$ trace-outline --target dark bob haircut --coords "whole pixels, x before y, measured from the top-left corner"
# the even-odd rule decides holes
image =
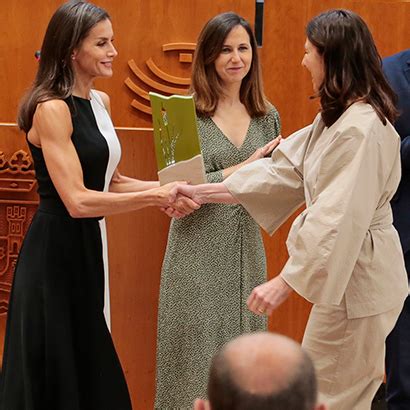
[[[338,9],[333,9],[320,14],[312,19],[308,24],[306,30],[307,39],[317,48],[319,54],[323,56],[325,75],[323,83],[319,90],[322,112],[322,118],[327,126],[332,125],[346,109],[350,105],[357,101],[362,101],[372,105],[384,125],[387,119],[393,123],[397,116],[397,111],[395,107],[396,97],[386,80],[382,72],[381,58],[377,50],[372,36],[366,24],[360,16],[350,10]]]

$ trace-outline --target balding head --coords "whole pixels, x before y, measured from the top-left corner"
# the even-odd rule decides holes
[[[312,362],[306,354],[297,343],[286,337],[271,333],[262,332],[242,335],[229,343],[214,357],[211,367],[208,388],[210,407],[214,410],[262,410],[266,409],[285,410],[315,410],[323,407],[316,407],[317,393],[316,379]]]
[[[265,333],[258,333],[254,334],[247,334],[239,337],[226,345],[219,356],[216,360],[224,367],[224,372],[228,372],[233,382],[241,389],[253,395],[261,396],[266,395],[283,390],[289,385],[289,381],[293,379],[304,358],[304,355],[299,345],[291,340],[280,335]]]

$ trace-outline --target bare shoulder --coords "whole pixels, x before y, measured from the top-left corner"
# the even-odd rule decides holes
[[[33,128],[36,133],[41,136],[41,139],[56,135],[62,135],[69,136],[72,132],[72,125],[70,109],[64,101],[60,99],[53,99],[38,104],[33,119]]]
[[[103,102],[104,105],[108,112],[111,113],[110,103],[110,99],[107,93],[104,92],[99,90],[92,90],[98,94]]]
[[[70,116],[70,111],[68,106],[63,100],[59,99],[52,99],[38,104],[34,115],[38,118],[45,116],[57,116],[59,117]]]

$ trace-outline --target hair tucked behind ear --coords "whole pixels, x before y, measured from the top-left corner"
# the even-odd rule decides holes
[[[18,126],[27,133],[31,129],[34,114],[37,104],[55,98],[64,99],[71,95],[74,82],[74,73],[72,68],[71,57],[73,52],[81,43],[95,25],[101,21],[109,18],[108,13],[103,9],[85,1],[71,1],[62,5],[53,15],[48,25],[41,49],[41,56],[36,77],[32,86],[23,98],[20,107],[18,117]]]

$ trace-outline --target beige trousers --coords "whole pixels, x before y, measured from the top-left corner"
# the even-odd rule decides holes
[[[373,316],[348,320],[344,301],[340,306],[324,305],[314,305],[309,318],[302,344],[314,362],[318,378],[320,400],[329,406],[329,410],[370,410],[372,400],[384,376],[385,340],[395,324],[401,310],[401,305],[387,312]]]

